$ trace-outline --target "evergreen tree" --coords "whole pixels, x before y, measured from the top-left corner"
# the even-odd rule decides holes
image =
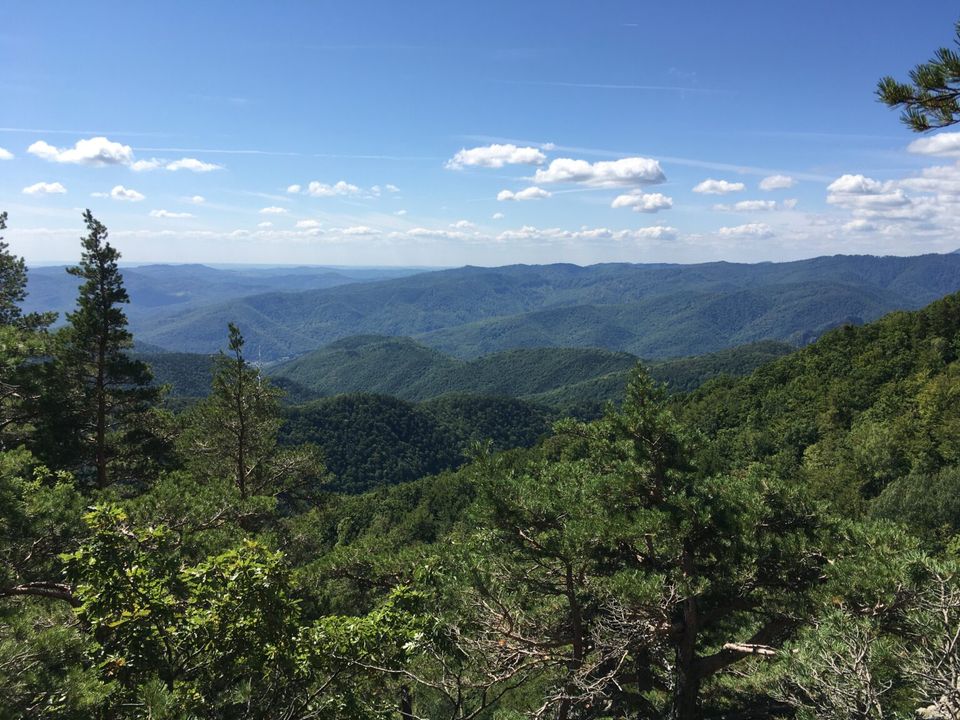
[[[56,317],[55,313],[23,313],[20,304],[26,296],[27,274],[24,259],[11,253],[0,235],[0,448],[15,447],[23,441],[34,418],[34,404],[40,391],[37,386],[41,368],[37,361],[49,351],[49,337],[45,331]],[[0,212],[0,230],[6,229],[7,212]]]
[[[881,101],[891,107],[902,107],[901,120],[914,131],[921,132],[952,125],[960,121],[960,54],[950,48],[942,47],[936,51],[934,58],[915,67],[909,74],[910,83],[900,82],[889,76],[883,78],[878,82],[877,95]],[[955,27],[955,44],[960,45],[960,21]]]
[[[200,477],[213,478],[230,477],[243,499],[256,495],[275,495],[300,489],[313,485],[323,473],[317,454],[310,446],[287,450],[278,447],[277,436],[282,422],[280,410],[281,391],[271,385],[258,368],[248,363],[243,353],[244,339],[236,325],[229,323],[229,355],[221,352],[216,361],[211,395],[196,405],[188,416],[185,431],[181,439],[181,448],[190,469]]]
[[[130,471],[138,452],[152,437],[144,422],[146,413],[159,397],[159,389],[150,385],[152,377],[147,365],[130,357],[127,351],[134,345],[122,306],[130,301],[117,265],[121,254],[107,242],[107,229],[86,210],[83,216],[89,233],[82,240],[83,252],[80,264],[66,271],[82,280],[75,311],[67,315],[69,325],[61,334],[55,370],[56,379],[65,383],[66,393],[53,395],[61,407],[59,431],[73,441],[73,448],[67,447],[67,455],[74,454],[73,463],[80,474],[93,473],[97,487],[102,489],[119,478],[112,475],[112,468],[125,466]]]

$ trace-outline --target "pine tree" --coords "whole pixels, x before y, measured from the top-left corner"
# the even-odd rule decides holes
[[[188,417],[186,429],[181,439],[181,448],[192,471],[203,478],[230,478],[243,500],[254,495],[273,495],[313,485],[324,472],[314,449],[308,446],[295,449],[278,448],[277,437],[282,422],[279,403],[282,392],[261,375],[259,369],[248,362],[243,354],[244,338],[235,324],[229,323],[229,355],[221,352],[216,361],[211,395],[195,407]]]
[[[158,398],[159,389],[150,385],[152,377],[148,366],[127,354],[133,343],[122,306],[130,301],[117,265],[121,254],[107,242],[107,229],[86,210],[83,216],[89,233],[82,240],[83,252],[80,264],[66,271],[82,280],[75,311],[67,315],[69,326],[62,332],[56,365],[66,384],[65,397],[60,398],[70,424],[77,456],[74,461],[80,475],[92,471],[98,488],[104,488],[118,478],[110,476],[113,466],[128,463],[149,437],[141,422],[145,413]]]
[[[38,393],[37,383],[41,370],[38,360],[48,352],[49,339],[46,330],[56,317],[55,313],[23,313],[20,304],[26,298],[27,273],[24,259],[9,252],[8,245],[0,235],[0,448],[13,447],[21,444],[33,420],[34,403]],[[7,212],[0,212],[0,230],[6,229]]]
[[[877,93],[880,101],[891,107],[902,107],[901,121],[916,132],[923,132],[952,125],[960,121],[960,53],[942,46],[928,62],[917,65],[909,74],[910,83],[900,82],[889,76],[883,78],[878,82]],[[960,45],[960,21],[955,27],[955,44]]]

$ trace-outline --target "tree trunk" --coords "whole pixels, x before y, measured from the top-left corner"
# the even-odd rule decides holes
[[[413,714],[413,701],[411,692],[409,686],[403,684],[400,689],[400,699],[399,708],[401,720],[415,720],[415,716]]]
[[[691,596],[683,600],[683,631],[676,647],[676,672],[673,704],[671,716],[673,720],[696,720],[699,716],[698,702],[701,677],[697,665],[696,644],[700,621],[696,596]],[[696,570],[691,553],[685,548],[681,561],[681,566],[686,577],[691,580],[695,575]]]
[[[105,376],[106,354],[106,338],[101,336],[98,346],[97,369],[97,376],[95,388],[95,393],[97,405],[96,414],[96,420],[95,459],[97,475],[97,487],[102,490],[108,486],[107,468],[106,437],[106,385]],[[104,327],[103,332],[107,332]]]

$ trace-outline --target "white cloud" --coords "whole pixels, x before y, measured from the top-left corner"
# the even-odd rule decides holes
[[[519,229],[502,231],[496,238],[499,242],[521,241],[539,243],[599,242],[604,241],[622,242],[626,241],[641,242],[653,240],[669,240],[676,237],[677,229],[667,226],[656,226],[625,230],[614,230],[606,228],[592,228],[584,227],[574,231],[551,228],[542,229],[532,226],[524,226]]]
[[[660,193],[647,194],[635,189],[629,193],[620,195],[615,198],[611,204],[613,209],[628,207],[637,212],[648,213],[655,213],[659,211],[672,208],[673,204],[673,199]]]
[[[910,143],[907,151],[918,154],[952,156],[960,156],[960,132],[942,132],[935,135],[918,139]]]
[[[529,165],[541,165],[546,161],[546,157],[542,151],[533,147],[518,147],[512,144],[492,144],[492,145],[459,150],[446,164],[447,169],[460,169],[466,166],[471,166],[493,168],[500,168],[506,165],[524,164]]]
[[[199,205],[206,203],[206,198],[200,195],[195,195],[187,199],[190,204]]]
[[[504,213],[501,212],[497,212],[492,215],[492,219],[495,220],[500,220],[504,218],[505,217]]]
[[[275,206],[263,207],[259,212],[260,214],[269,215],[276,215],[285,214],[289,212],[286,208]]]
[[[553,160],[547,168],[537,170],[533,181],[538,184],[555,183],[579,183],[595,187],[615,187],[662,183],[666,178],[657,160],[640,157],[628,157],[612,161],[601,161],[593,163],[583,160],[564,158]]]
[[[138,172],[154,170],[164,165],[165,161],[155,158],[150,159],[140,160],[135,161],[130,165],[131,169]]]
[[[395,212],[394,211],[394,215],[399,216],[404,216],[408,214],[408,212],[406,209],[402,209]]]
[[[386,190],[391,193],[399,193],[401,189],[397,186],[393,184],[386,184],[385,187]]]
[[[66,189],[61,183],[57,182],[48,183],[46,182],[39,182],[24,188],[21,193],[29,195],[62,194],[67,193]]]
[[[332,232],[338,232],[345,236],[368,236],[381,234],[379,230],[365,226],[354,226],[350,227],[339,229]]]
[[[730,227],[722,227],[718,230],[718,234],[725,237],[744,237],[765,238],[773,236],[772,228],[768,225],[763,223],[751,223],[742,225]]]
[[[94,138],[80,140],[71,148],[57,148],[43,141],[36,141],[28,147],[27,152],[41,158],[52,162],[74,164],[99,165],[130,165],[133,161],[133,152],[130,146],[108,140],[106,137],[99,136]]]
[[[470,236],[463,232],[454,230],[436,229],[419,227],[398,233],[392,233],[390,237],[395,238],[407,238],[423,240],[464,240],[469,238]]]
[[[296,222],[295,227],[299,229],[311,229],[318,228],[322,225],[319,221],[311,219],[301,220]]]
[[[135,190],[127,188],[121,185],[115,185],[109,193],[93,193],[93,197],[108,197],[116,200],[134,202],[138,202],[144,200],[145,196],[141,193]]]
[[[779,189],[784,189],[792,187],[796,184],[796,180],[790,176],[777,174],[766,177],[761,180],[759,184],[759,189],[765,191],[771,191]]]
[[[847,232],[875,232],[878,228],[874,223],[862,218],[858,218],[846,223],[842,227],[843,230]]]
[[[373,185],[370,189],[370,193],[375,197],[380,197],[382,193],[382,190],[379,185]]]
[[[201,161],[195,158],[183,158],[169,163],[164,167],[171,171],[177,171],[182,169],[200,173],[204,173],[222,169],[221,165]]]
[[[10,160],[14,158],[14,155],[8,150],[0,146],[0,160]]]
[[[264,221],[257,224],[257,227],[262,228],[268,228],[273,227],[273,223],[269,221]]]
[[[309,195],[316,197],[324,197],[359,195],[361,191],[359,187],[342,180],[333,185],[312,181],[309,183],[305,192]]]
[[[499,201],[524,201],[542,199],[551,197],[551,193],[536,186],[532,186],[517,192],[507,190],[503,190],[499,192],[496,199]]]
[[[175,219],[190,218],[194,216],[190,213],[184,212],[173,212],[162,209],[151,210],[149,214],[150,216],[156,218]]]
[[[743,191],[745,187],[744,183],[738,182],[735,183],[724,180],[718,180],[710,178],[701,182],[692,189],[695,193],[721,195]]]
[[[721,204],[714,205],[714,210],[740,212],[772,211],[777,208],[777,203],[772,200],[745,200],[734,203],[733,205]]]
[[[467,220],[459,220],[449,226],[456,229],[467,229],[475,227],[475,224]]]
[[[297,184],[292,184],[287,187],[286,192],[291,194],[295,194],[300,193],[302,189],[301,185]]]
[[[827,189],[827,202],[832,204],[851,209],[869,211],[882,211],[893,208],[902,208],[911,204],[910,198],[898,187],[891,181],[883,182],[861,175],[845,174],[830,184]]]

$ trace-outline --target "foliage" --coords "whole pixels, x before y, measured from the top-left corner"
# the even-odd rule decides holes
[[[151,454],[157,455],[162,451],[154,444],[157,439],[147,413],[158,398],[158,390],[150,385],[149,367],[127,354],[133,343],[121,305],[130,302],[118,268],[119,252],[107,242],[107,229],[87,211],[83,214],[89,235],[82,239],[83,252],[80,264],[67,271],[82,280],[76,310],[67,314],[68,326],[58,333],[54,363],[48,363],[48,383],[60,389],[48,391],[46,415],[52,419],[39,446],[45,457],[73,469],[81,480],[91,482],[101,489],[118,480],[141,479],[144,473],[143,461]]]
[[[909,73],[910,83],[900,82],[889,76],[883,78],[878,82],[877,94],[881,102],[891,107],[902,107],[901,121],[915,132],[923,132],[952,125],[960,121],[960,57],[955,50],[942,46],[937,50],[933,59],[918,65]],[[960,21],[955,26],[955,44],[960,45]]]
[[[232,357],[221,353],[216,360],[211,395],[192,408],[185,418],[185,428],[180,444],[188,468],[199,477],[210,479],[229,478],[243,499],[255,495],[304,494],[312,498],[322,477],[323,469],[316,452],[309,446],[286,449],[277,447],[277,434],[281,425],[279,394],[243,356],[244,340],[238,328],[231,323],[229,327],[229,345]]]

